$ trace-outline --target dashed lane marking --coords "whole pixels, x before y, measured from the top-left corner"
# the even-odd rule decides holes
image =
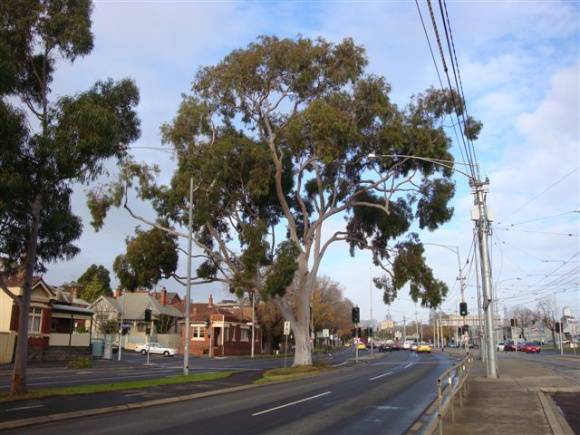
[[[392,374],[392,371],[388,371],[390,372],[387,372],[383,374],[370,378],[369,377],[369,381],[372,381],[389,375]]]
[[[255,413],[251,414],[252,416],[256,416],[268,413],[277,410],[287,407],[291,406],[321,397],[326,395],[331,394],[331,390],[326,392],[322,393],[289,403],[265,410]]]

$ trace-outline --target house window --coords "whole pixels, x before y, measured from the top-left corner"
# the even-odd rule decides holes
[[[249,330],[244,328],[244,329],[241,330],[241,340],[239,341],[246,341],[246,342],[250,341],[250,332]]]
[[[204,340],[206,331],[205,333],[206,328],[202,326],[192,326],[192,335],[191,339],[194,340]]]
[[[40,333],[41,325],[41,319],[42,309],[37,307],[31,307],[29,312],[28,327],[28,333]]]
[[[146,331],[148,324],[143,322],[138,322],[137,325],[137,332],[146,332]]]
[[[237,328],[233,327],[230,329],[231,333],[230,341],[235,342],[236,340],[236,336],[235,331],[236,333],[236,329]]]

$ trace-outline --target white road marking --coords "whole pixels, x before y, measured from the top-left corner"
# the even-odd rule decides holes
[[[346,364],[346,361],[344,361],[344,362],[332,365],[331,367],[338,367]]]
[[[404,368],[408,368],[412,366],[413,364],[414,366],[414,363],[410,363],[406,365],[405,364]]]
[[[41,404],[37,405],[32,405],[20,407],[7,409],[6,411],[8,412],[11,411],[16,411],[30,409],[42,407],[46,406],[44,405]]]
[[[331,394],[331,390],[326,392],[299,400],[282,405],[262,411],[252,414],[250,415],[255,416],[256,416],[274,411],[280,409],[290,406],[294,405],[314,399],[320,397],[330,394]]]
[[[370,378],[369,377],[369,381],[375,380],[383,377],[392,374],[392,371],[388,371],[390,372],[387,372],[383,374]]]
[[[399,410],[403,409],[402,407],[390,406],[376,406],[375,408],[379,410]]]

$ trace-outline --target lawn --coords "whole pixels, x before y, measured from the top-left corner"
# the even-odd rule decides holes
[[[332,369],[325,364],[317,363],[315,365],[309,366],[302,366],[274,369],[265,371],[260,379],[256,380],[255,383],[263,383],[289,380],[312,376],[331,370]]]

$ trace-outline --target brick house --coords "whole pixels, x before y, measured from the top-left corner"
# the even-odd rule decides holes
[[[199,356],[207,354],[212,356],[251,355],[251,313],[239,307],[227,305],[214,304],[211,294],[207,303],[190,303],[190,354]],[[256,323],[255,332],[254,352],[257,354],[262,352],[262,332],[260,326]],[[185,321],[181,319],[181,346],[180,351],[184,353],[185,333]],[[185,300],[175,306],[185,313]]]
[[[28,360],[47,361],[65,360],[80,356],[91,356],[91,341],[92,311],[83,305],[83,301],[78,299],[74,293],[59,292],[49,285],[40,277],[34,277],[33,282],[29,318],[28,343]],[[0,291],[0,362],[5,363],[13,361],[15,346],[18,335],[19,306],[6,294]],[[15,276],[6,280],[7,288],[18,297],[22,294],[23,276]]]

